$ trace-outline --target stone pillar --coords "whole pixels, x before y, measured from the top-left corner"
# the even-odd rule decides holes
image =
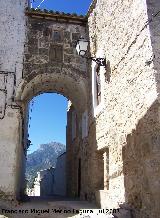
[[[109,162],[108,153],[106,150],[103,154],[104,166],[104,190],[108,190],[109,188]]]

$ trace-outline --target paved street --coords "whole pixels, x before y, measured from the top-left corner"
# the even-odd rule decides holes
[[[0,218],[21,218],[25,217],[30,218],[42,218],[40,217],[47,218],[72,218],[70,217],[79,218],[83,217],[90,218],[99,217],[101,218],[106,217],[108,218],[113,217],[105,214],[98,214],[98,210],[94,211],[91,209],[96,209],[98,208],[94,205],[85,201],[74,200],[66,199],[53,198],[47,199],[43,198],[43,199],[32,197],[26,202],[21,203],[18,205],[13,206],[10,208],[1,206],[1,213]]]

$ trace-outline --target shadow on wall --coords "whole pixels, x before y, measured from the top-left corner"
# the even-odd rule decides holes
[[[160,133],[159,110],[160,106],[159,99],[160,87],[159,83],[160,79],[160,58],[159,60],[160,54],[160,1],[152,0],[147,0],[147,11],[149,19],[149,23],[148,23],[150,31],[152,50],[153,48],[153,57],[145,64],[149,66],[152,64],[155,71],[155,78],[157,86],[158,97],[156,101],[154,102],[145,115],[138,123],[136,129],[132,131],[132,134],[127,135],[127,145],[124,147],[122,152],[123,158],[124,180],[126,199],[127,203],[132,207],[136,209],[135,216],[138,217],[143,217],[147,218],[154,217],[158,218],[160,213],[159,201],[160,199]]]
[[[131,209],[132,213],[132,217],[145,218],[151,218],[153,217],[158,218],[160,213],[159,200],[160,202],[160,124],[159,120],[160,110],[160,103],[159,99],[160,87],[159,83],[160,79],[160,23],[160,1],[156,0],[147,0],[147,5],[149,21],[148,23],[150,31],[151,37],[151,43],[153,51],[153,57],[145,63],[151,68],[152,64],[155,71],[155,81],[156,79],[158,97],[156,100],[147,111],[143,118],[141,118],[137,124],[136,128],[131,134],[127,135],[126,141],[126,145],[122,148],[123,168],[124,177],[125,197],[126,201],[124,205],[121,205],[122,208]]]
[[[99,203],[101,202],[97,202],[96,192],[99,190],[104,190],[104,163],[103,156],[104,150],[97,151],[97,147],[98,149],[97,135],[96,120],[93,115],[93,106],[91,103],[92,109],[90,108],[91,115],[90,113],[89,118],[90,116],[89,123],[89,143],[87,147],[86,164],[87,168],[88,168],[86,178],[88,186],[85,191],[85,200],[88,200],[98,204],[98,206],[100,206]],[[90,99],[92,99],[92,94],[90,91]]]
[[[155,72],[155,77],[157,86],[157,90],[158,94],[160,93],[160,87],[159,83],[160,79],[160,73],[159,75],[160,69],[160,32],[160,1],[156,0],[146,0],[147,4],[147,8],[148,18],[149,23],[148,23],[150,31],[151,43],[153,52],[153,56],[152,56],[150,61],[148,61],[148,65],[153,64]],[[158,95],[158,100],[159,98],[159,96]]]
[[[104,147],[103,149],[98,150],[98,143],[97,134],[96,119],[94,116],[94,106],[92,100],[93,96],[91,91],[89,94],[90,103],[89,101],[90,108],[89,111],[90,111],[89,120],[89,144],[87,147],[87,153],[86,157],[88,157],[86,160],[86,165],[88,169],[89,170],[85,170],[87,173],[86,178],[88,186],[89,187],[85,188],[84,199],[87,200],[91,201],[97,204],[97,205],[100,209],[101,202],[101,198],[99,194],[99,190],[105,190],[103,189],[107,187],[107,191],[109,188],[109,184],[108,180],[109,172],[109,149],[108,147]],[[106,66],[105,75],[104,73],[105,78],[105,82],[108,83],[110,82],[111,72],[111,70],[110,61],[107,61]],[[93,69],[89,68],[90,73],[88,74],[92,76],[92,70]],[[90,83],[91,81],[90,87],[92,87],[92,82],[90,77]],[[107,160],[107,166],[105,166],[106,162]],[[105,171],[105,176],[104,174]]]
[[[160,146],[159,148],[160,136],[159,134],[160,130],[160,126],[158,118],[159,106],[158,100],[156,101],[147,112],[145,116],[138,122],[136,129],[132,131],[132,134],[127,135],[127,144],[123,148],[122,153],[123,161],[124,181],[126,202],[132,208],[136,209],[136,217],[157,217],[159,209],[159,205],[160,169]]]
[[[88,177],[88,183],[89,187],[87,199],[85,199],[93,202],[96,202],[95,190],[103,190],[104,188],[104,169],[103,154],[99,152],[97,152],[97,148],[96,131],[96,123],[94,117],[90,126],[89,135],[89,143],[90,141],[88,148],[88,155],[87,166],[89,166]]]

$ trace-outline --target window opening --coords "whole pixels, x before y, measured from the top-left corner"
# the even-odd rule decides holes
[[[97,101],[97,105],[99,105],[101,101],[101,85],[100,70],[100,66],[98,65],[96,69],[96,87]]]

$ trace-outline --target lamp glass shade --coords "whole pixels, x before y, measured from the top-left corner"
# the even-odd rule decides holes
[[[77,43],[76,48],[77,52],[80,56],[84,56],[86,54],[88,47],[88,40],[87,42],[84,38],[80,38]]]

